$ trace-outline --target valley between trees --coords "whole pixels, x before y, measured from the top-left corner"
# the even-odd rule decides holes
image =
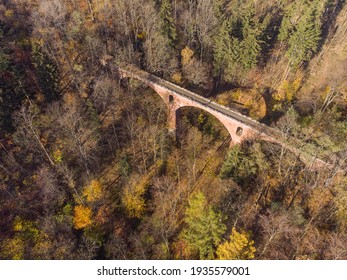
[[[341,0],[279,0],[275,1],[199,0],[4,0],[0,7],[0,259],[330,259],[347,259],[347,177],[340,169],[346,167],[347,144],[347,4]],[[283,147],[256,139],[249,139],[230,148],[228,132],[218,120],[200,110],[189,107],[182,109],[182,131],[178,144],[167,128],[167,109],[163,101],[153,90],[134,79],[120,79],[113,65],[130,65],[134,65],[223,105],[231,107],[300,141],[300,148],[331,163],[332,167],[316,170]]]

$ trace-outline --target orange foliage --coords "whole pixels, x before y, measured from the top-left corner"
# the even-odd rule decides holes
[[[92,213],[91,208],[80,205],[79,205],[75,207],[74,212],[74,227],[77,229],[82,229],[88,227],[92,222]]]
[[[177,259],[190,259],[193,254],[191,248],[186,241],[182,240],[179,240],[173,244],[173,250],[174,258]]]

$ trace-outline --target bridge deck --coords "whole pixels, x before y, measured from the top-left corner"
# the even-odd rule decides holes
[[[183,96],[192,100],[202,105],[222,114],[237,120],[251,127],[259,132],[275,139],[276,139],[276,142],[283,138],[283,133],[273,128],[260,123],[257,121],[230,108],[219,104],[209,99],[190,91],[170,82],[160,78],[156,76],[138,68],[133,66],[127,66],[126,68],[122,68],[122,71],[127,71],[129,75],[141,80],[145,79],[149,81],[153,82],[170,90],[174,92],[179,95]]]
[[[117,67],[118,70],[127,73],[127,76],[135,78],[139,80],[152,82],[165,88],[177,94],[189,99],[213,110],[224,115],[237,120],[242,123],[251,127],[255,130],[273,140],[273,142],[280,144],[298,155],[308,163],[310,158],[312,161],[317,161],[322,165],[331,167],[331,164],[316,157],[316,155],[311,155],[305,151],[302,150],[303,144],[300,140],[290,136],[272,127],[262,124],[255,120],[232,109],[219,104],[197,94],[172,83],[131,65],[127,65],[126,67]]]

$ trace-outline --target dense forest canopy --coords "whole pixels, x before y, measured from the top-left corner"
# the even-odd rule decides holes
[[[347,259],[347,180],[345,172],[347,152],[347,5],[344,0],[242,0],[3,0],[0,7],[0,259]],[[241,144],[229,145],[228,132],[217,119],[197,109],[189,108],[182,110],[182,130],[179,141],[167,128],[167,108],[158,95],[139,81],[129,78],[121,79],[113,66],[131,64],[276,128],[286,136],[298,139],[299,148],[330,163],[329,167],[317,170],[302,162],[285,147],[255,139],[247,139]]]

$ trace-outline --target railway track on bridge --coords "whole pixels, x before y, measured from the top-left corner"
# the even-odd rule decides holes
[[[240,113],[232,109],[219,104],[209,99],[188,90],[156,76],[145,71],[139,69],[135,67],[128,67],[126,68],[118,68],[124,71],[128,71],[129,75],[136,76],[135,78],[140,79],[145,78],[162,86],[172,91],[190,99],[214,110],[225,115],[233,118],[258,130],[263,131],[267,130],[269,133],[267,134],[275,134],[279,137],[279,132],[260,123],[247,116],[243,115]]]
[[[318,162],[319,165],[331,168],[334,167],[334,164],[318,158],[316,155],[313,155],[301,149],[305,144],[301,141],[282,132],[274,128],[261,123],[232,109],[219,104],[213,101],[165,80],[138,68],[134,66],[130,65],[123,67],[115,67],[119,72],[126,73],[126,76],[135,78],[142,81],[147,82],[149,81],[164,88],[188,99],[214,111],[236,120],[252,128],[261,135],[265,135],[269,138],[273,139],[273,142],[277,143],[300,156],[302,158],[309,162],[309,160]],[[345,173],[345,168],[343,168],[343,169]]]

